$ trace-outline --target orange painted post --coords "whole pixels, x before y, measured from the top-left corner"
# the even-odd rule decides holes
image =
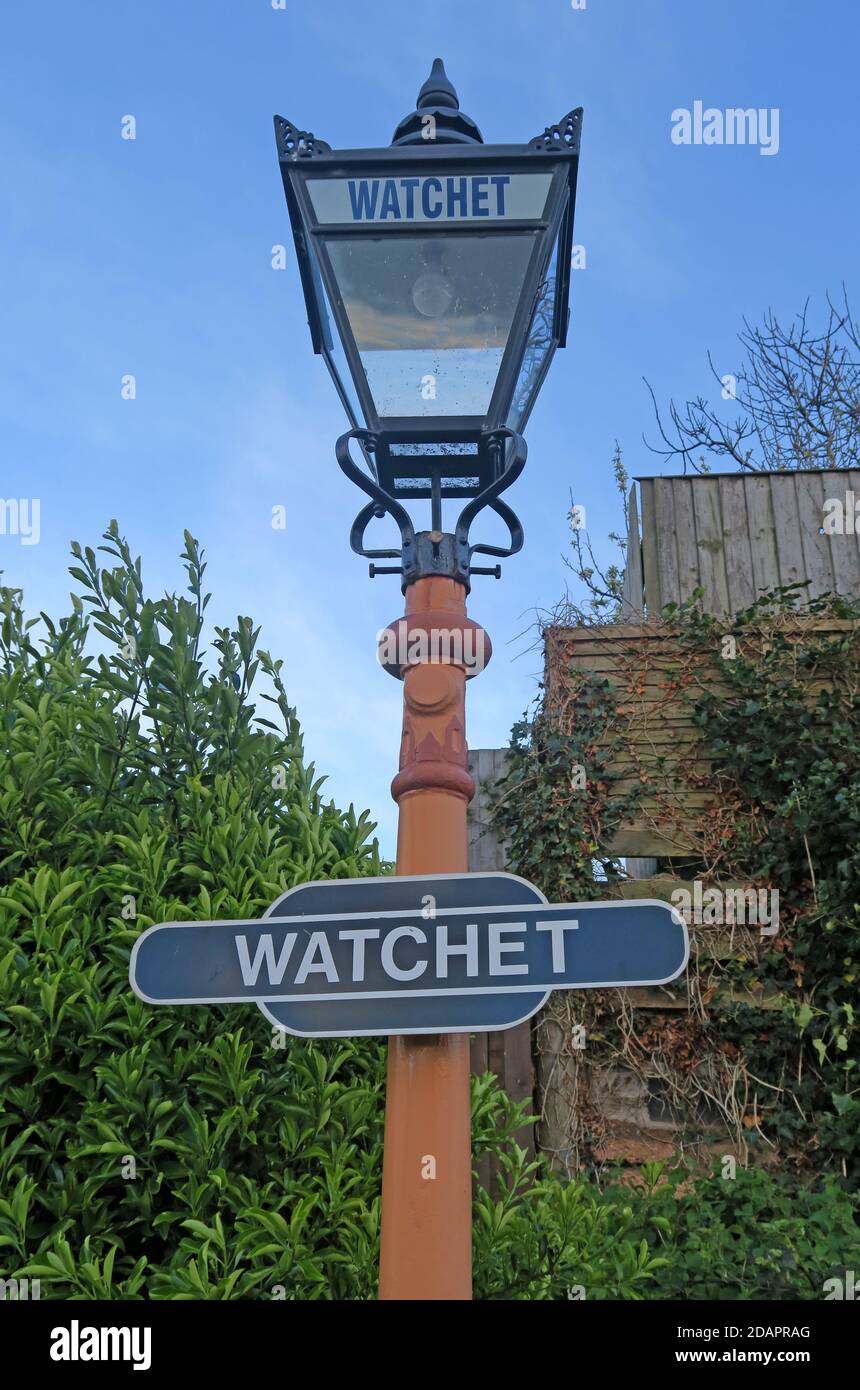
[[[381,1253],[379,1295],[384,1300],[467,1300],[471,1298],[471,1193],[470,1042],[468,1033],[390,1038],[389,1044],[382,1201]],[[483,630],[466,618],[465,587],[451,578],[418,578],[407,590],[406,616],[397,626],[417,655],[404,668],[404,719],[399,771],[391,787],[399,808],[397,874],[414,875],[467,872],[467,807],[475,785],[468,771],[465,726],[466,660],[457,661],[457,654],[480,652],[486,665],[490,645]],[[443,648],[434,649],[433,633],[447,633]],[[420,634],[426,634],[422,652]]]

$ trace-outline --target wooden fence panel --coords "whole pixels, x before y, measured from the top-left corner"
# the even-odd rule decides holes
[[[643,566],[636,489],[635,484],[630,487],[628,502],[628,531],[626,551],[626,561],[622,592],[622,615],[626,621],[641,620],[644,616]]]
[[[700,814],[718,794],[708,783],[710,764],[701,746],[701,731],[692,720],[693,705],[705,690],[717,696],[728,688],[722,679],[718,652],[705,664],[683,665],[681,644],[669,623],[620,623],[574,628],[549,628],[545,635],[545,708],[562,719],[575,690],[577,672],[603,679],[615,688],[616,712],[606,730],[607,743],[620,736],[621,744],[606,767],[613,780],[613,795],[622,796],[641,784],[642,775],[649,784],[631,819],[607,836],[600,848],[613,855],[634,858],[698,857],[702,848]],[[784,636],[801,641],[804,633],[829,634],[858,631],[858,622],[799,614],[785,618]],[[753,653],[760,638],[754,632],[738,634],[738,650]],[[827,683],[813,676],[806,683],[812,696]],[[702,780],[699,786],[688,785],[692,772]]]
[[[625,600],[628,586],[643,590],[648,621],[658,621],[662,609],[668,602],[684,602],[696,588],[704,589],[703,608],[720,615],[741,611],[763,591],[789,584],[805,584],[810,599],[832,590],[848,597],[860,597],[860,527],[845,525],[842,534],[824,534],[824,502],[829,498],[839,499],[846,511],[846,493],[860,501],[860,472],[816,469],[752,474],[741,473],[639,478],[642,536],[632,564],[641,563],[642,573],[624,577]],[[624,618],[632,614],[625,603]]]

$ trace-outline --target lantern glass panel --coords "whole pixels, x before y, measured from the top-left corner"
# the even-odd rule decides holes
[[[328,237],[325,245],[379,418],[483,416],[487,413],[533,251],[536,232],[520,231],[486,235]]]
[[[339,336],[332,327],[336,320],[315,259],[311,252],[311,264],[319,309],[323,354],[333,380],[352,423],[354,427],[363,423],[363,416],[345,352]]]
[[[508,416],[508,425],[519,432],[524,426],[551,357],[557,344],[556,331],[556,297],[559,242],[556,241],[547,271],[539,287],[518,379]]]

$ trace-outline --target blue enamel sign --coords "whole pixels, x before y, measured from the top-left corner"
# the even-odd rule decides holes
[[[488,1031],[510,1027],[537,1012],[553,990],[666,984],[682,973],[689,953],[685,922],[671,906],[658,900],[553,905],[534,886],[510,874],[492,873],[350,880],[300,885],[279,898],[261,920],[159,924],[144,932],[133,947],[129,976],[135,994],[151,1004],[194,1004],[255,1003],[276,1027],[301,1036],[345,1036]]]

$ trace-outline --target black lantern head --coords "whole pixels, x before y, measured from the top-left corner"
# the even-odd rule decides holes
[[[475,123],[460,111],[456,92],[437,58],[412,114],[399,123],[390,149],[336,151],[276,116],[278,153],[302,279],[314,351],[324,356],[377,486],[390,498],[432,498],[435,516],[444,497],[477,498],[514,464],[521,434],[556,347],[565,346],[581,109],[525,146],[486,146]]]

